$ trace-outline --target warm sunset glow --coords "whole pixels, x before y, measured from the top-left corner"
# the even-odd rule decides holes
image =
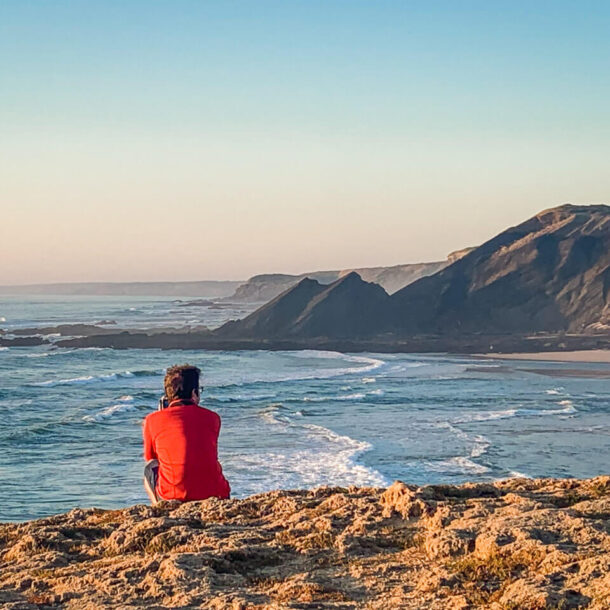
[[[449,251],[478,243],[544,208],[560,204],[609,201],[610,120],[607,112],[610,10],[607,5],[505,3],[502,11],[487,11],[487,3],[328,2],[69,2],[35,3],[14,1],[0,5],[0,108],[1,284],[65,281],[243,279],[255,273],[382,265],[443,259]]]

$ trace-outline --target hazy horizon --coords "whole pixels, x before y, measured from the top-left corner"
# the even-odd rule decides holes
[[[2,210],[0,286],[48,283],[244,280],[253,275],[381,266],[442,260],[452,251],[477,244],[551,206],[610,202],[610,117],[607,101],[610,90],[610,4],[560,1],[547,5],[518,1],[500,6],[478,1],[456,3],[280,1],[204,3],[187,0],[155,3],[81,0],[34,3],[8,0],[0,5],[0,191]]]

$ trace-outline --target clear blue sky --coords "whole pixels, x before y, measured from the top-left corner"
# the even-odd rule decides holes
[[[442,258],[450,250],[477,243],[545,208],[565,202],[609,202],[610,182],[610,2],[452,1],[443,2],[335,1],[60,1],[0,0],[0,194],[3,208],[0,283],[67,280],[242,278],[255,273],[402,263]],[[181,266],[182,251],[158,247],[182,231],[190,235],[192,266]]]

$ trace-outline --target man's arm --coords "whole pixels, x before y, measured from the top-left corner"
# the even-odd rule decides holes
[[[154,448],[154,444],[152,438],[148,421],[148,417],[146,417],[144,421],[143,430],[144,452],[144,458],[147,462],[152,459],[158,459]]]

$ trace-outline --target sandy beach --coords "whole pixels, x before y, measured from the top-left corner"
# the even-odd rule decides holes
[[[514,360],[525,360],[555,362],[568,362],[601,363],[610,364],[610,350],[582,350],[578,351],[552,352],[524,353],[519,353],[497,354],[492,353],[482,354],[480,356],[491,359]]]

